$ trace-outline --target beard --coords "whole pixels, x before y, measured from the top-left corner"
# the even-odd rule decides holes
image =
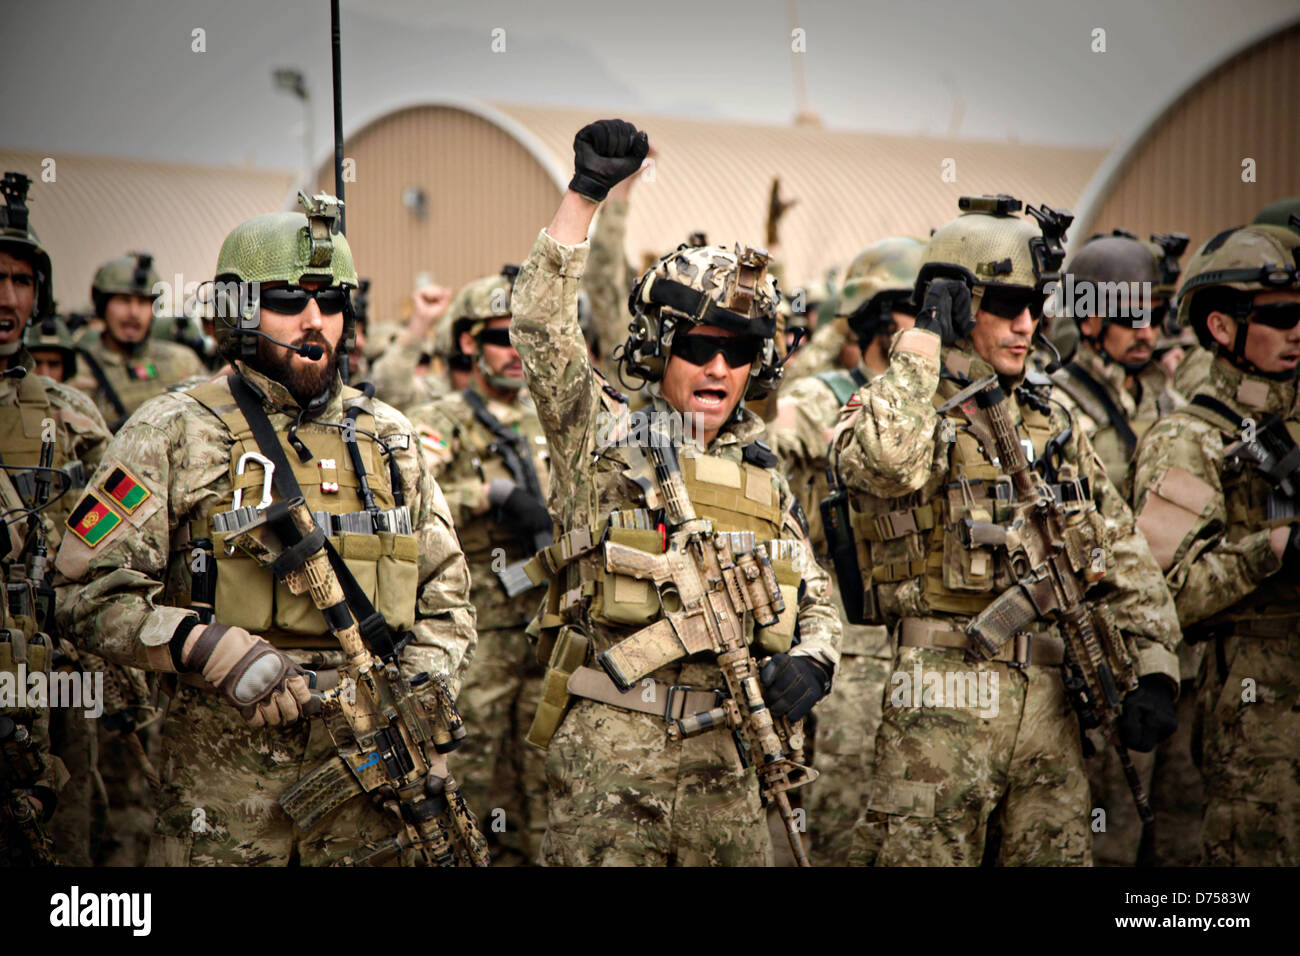
[[[264,338],[258,337],[255,365],[256,369],[286,387],[300,407],[304,408],[315,398],[330,388],[337,373],[334,348],[319,331],[312,330],[289,343],[294,346],[305,345],[319,345],[324,351],[323,359],[306,367],[293,365],[294,355]]]

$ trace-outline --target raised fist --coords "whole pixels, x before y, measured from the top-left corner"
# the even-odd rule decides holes
[[[603,201],[611,188],[637,171],[646,157],[649,147],[647,135],[628,122],[614,119],[597,121],[582,128],[574,138],[575,174],[568,187],[594,203]]]

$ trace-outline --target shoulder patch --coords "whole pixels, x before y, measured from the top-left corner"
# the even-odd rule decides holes
[[[91,548],[97,547],[116,529],[121,526],[122,520],[115,510],[92,490],[85,493],[66,521],[69,530]]]
[[[100,485],[101,489],[118,504],[125,513],[129,515],[133,513],[153,494],[124,467],[118,463],[109,473]]]

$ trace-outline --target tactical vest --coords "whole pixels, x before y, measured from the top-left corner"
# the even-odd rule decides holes
[[[468,562],[479,563],[489,559],[494,549],[503,549],[509,562],[531,556],[531,551],[510,528],[504,527],[486,514],[455,528]],[[495,450],[496,437],[474,417],[472,409],[465,407],[463,412],[460,455],[471,456],[479,479],[486,484],[497,478],[515,480],[501,454]],[[524,416],[517,425],[524,446],[529,454],[543,493],[547,490],[548,467],[546,439],[536,416]]]
[[[45,422],[54,418],[51,401],[41,377],[30,373],[17,384],[17,405],[16,414],[11,406],[0,412],[0,456],[7,465],[35,466],[39,463]],[[72,492],[85,484],[84,469],[68,456],[68,451],[63,442],[57,440],[57,429],[52,467],[64,469],[72,480],[73,486],[61,500],[64,504],[58,507],[70,508],[77,496]],[[10,472],[10,476],[23,500],[30,503],[34,492],[34,475],[29,472]],[[56,475],[50,490],[52,494],[57,494],[60,488]]]
[[[966,616],[978,615],[1010,582],[997,574],[999,557],[994,548],[964,545],[960,531],[965,518],[1006,525],[1011,519],[1010,504],[1014,496],[1011,480],[987,459],[977,438],[962,428],[969,421],[956,406],[942,418],[936,439],[952,436],[947,469],[932,476],[922,489],[894,499],[877,498],[855,490],[850,493],[850,523],[854,530],[868,617],[892,622],[902,616],[920,616],[933,612]],[[1018,434],[1033,444],[1032,460],[1040,456],[1055,433],[1049,416],[1020,404]],[[1058,497],[1067,502],[1091,497],[1086,481],[1053,488]],[[945,380],[932,400],[937,410],[960,387]],[[1010,413],[1014,420],[1018,403],[1009,395]]]
[[[746,550],[757,542],[766,545],[786,606],[777,623],[752,631],[748,637],[768,653],[785,652],[793,643],[801,578],[795,563],[803,543],[781,538],[783,521],[778,483],[771,470],[748,461],[736,462],[684,449],[680,455],[681,473],[697,517],[711,521],[715,533],[731,533],[737,550]],[[606,514],[596,527],[571,530],[538,557],[557,572],[551,587],[561,586],[542,621],[544,628],[583,619],[609,627],[638,629],[656,621],[662,612],[658,595],[652,583],[605,570],[602,546],[604,539],[653,554],[664,553],[666,531],[656,523],[652,513],[630,501],[632,507]]]
[[[1220,477],[1224,498],[1226,517],[1223,540],[1233,545],[1249,535],[1293,523],[1295,516],[1268,518],[1266,506],[1271,490],[1270,484],[1252,464],[1232,461],[1226,462]],[[1244,600],[1197,625],[1198,629],[1214,629],[1215,624],[1295,616],[1300,610],[1300,591],[1280,573],[1267,578]],[[1209,423],[1222,433],[1225,448],[1239,440],[1242,433],[1242,421],[1229,419],[1215,411],[1198,404],[1190,404],[1182,410]],[[1300,444],[1300,422],[1290,419],[1284,422],[1292,440]]]
[[[281,647],[337,647],[322,616],[307,594],[294,596],[284,584],[242,551],[226,554],[226,534],[213,529],[211,515],[232,509],[235,490],[241,493],[241,506],[258,504],[266,477],[260,464],[248,458],[243,475],[236,472],[245,453],[262,454],[247,421],[236,404],[225,378],[190,389],[186,394],[222,421],[232,438],[229,467],[230,489],[190,525],[191,545],[173,556],[173,562],[191,562],[193,541],[211,539],[216,571],[214,621],[243,627]],[[276,433],[310,511],[349,518],[331,518],[330,539],[368,597],[395,630],[409,629],[414,623],[418,584],[418,544],[415,535],[386,531],[370,533],[339,529],[338,524],[369,524],[357,493],[359,482],[340,428],[317,428],[306,422],[297,434],[314,456],[304,463],[282,434]],[[367,479],[380,511],[395,506],[388,469],[378,443],[369,436],[376,430],[373,416],[363,411],[356,419],[356,437]],[[345,411],[363,396],[357,389],[343,387],[343,407]],[[188,605],[189,593],[184,593],[171,603]],[[188,588],[190,575],[181,574]]]
[[[39,672],[49,673],[53,658],[52,643],[47,635],[37,633],[34,588],[23,573],[12,573],[11,563],[22,550],[19,538],[24,524],[20,521],[11,527],[11,549],[0,557],[0,620],[0,674],[6,675],[3,680],[22,697],[25,693],[27,676]],[[0,505],[6,511],[24,508],[13,484],[0,472]],[[0,708],[0,713],[24,724],[30,724],[37,710],[29,706],[24,708]]]

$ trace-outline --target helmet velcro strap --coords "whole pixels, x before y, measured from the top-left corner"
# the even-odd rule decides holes
[[[775,332],[775,317],[758,317],[753,319],[719,306],[707,294],[671,279],[655,276],[643,295],[643,300],[650,304],[670,308],[689,317],[692,322],[702,325],[712,325],[740,333],[762,337],[771,337]]]

